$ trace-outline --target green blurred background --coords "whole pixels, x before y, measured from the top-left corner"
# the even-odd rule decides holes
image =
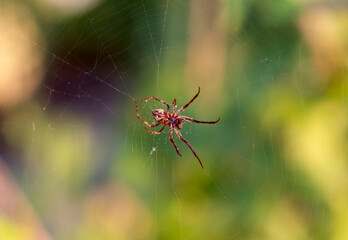
[[[11,1],[0,2],[0,239],[77,239],[268,239],[272,240],[301,239],[348,239],[348,117],[347,112],[348,6],[344,1],[256,0],[133,0],[107,1],[91,0],[61,1],[55,0]],[[136,116],[134,101],[154,95],[170,103],[176,98],[180,107],[190,100],[197,91],[199,85],[201,89],[200,97],[183,113],[196,119],[214,121],[220,116],[221,120],[216,126],[185,123],[181,132],[197,152],[205,167],[204,171],[187,146],[174,137],[184,157],[178,157],[168,138],[168,128],[160,135],[150,135]],[[151,123],[151,110],[163,107],[155,101],[139,102],[139,114]]]

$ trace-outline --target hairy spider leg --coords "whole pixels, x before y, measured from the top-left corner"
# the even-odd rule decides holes
[[[173,109],[171,114],[173,115],[177,107],[177,101],[175,98],[172,104],[174,104]]]
[[[198,160],[202,168],[203,169],[204,169],[203,165],[200,159],[194,150],[191,146],[187,141],[186,139],[182,137],[181,133],[175,128],[174,129],[175,133],[176,133],[180,140],[182,140],[190,149]]]
[[[153,125],[151,125],[147,122],[141,118],[138,112],[137,100],[136,102],[135,100],[135,103],[137,115],[138,118],[149,127],[153,128],[159,126],[161,124],[163,123],[161,122],[159,122]]]
[[[164,130],[167,125],[165,123],[162,128],[157,132],[155,131],[151,131],[145,127],[145,128],[149,133],[154,134],[159,134]]]
[[[173,139],[173,127],[171,126],[170,125],[169,138],[175,149],[177,153],[181,158],[182,156],[177,147]]]
[[[206,124],[215,124],[220,121],[220,116],[219,119],[216,121],[204,121],[196,120],[192,118],[184,116],[181,116],[183,119],[189,122],[201,123]]]
[[[176,112],[175,115],[177,115],[185,110],[198,96],[200,92],[200,87],[198,87],[198,93],[190,100],[192,101],[190,101]]]
[[[144,99],[141,100],[144,101],[151,99],[154,99],[158,101],[167,106],[167,112],[169,112],[170,108],[169,104],[162,100],[156,97],[152,96]]]

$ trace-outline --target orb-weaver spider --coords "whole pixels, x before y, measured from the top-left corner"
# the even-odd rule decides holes
[[[185,121],[190,122],[208,124],[215,124],[219,122],[220,118],[216,121],[200,121],[186,116],[178,115],[182,112],[197,98],[200,92],[200,88],[198,88],[198,92],[188,103],[178,110],[176,112],[177,102],[174,98],[172,111],[170,111],[170,107],[168,103],[154,96],[143,99],[141,100],[144,101],[151,99],[154,99],[160,102],[165,105],[166,105],[167,109],[166,110],[162,109],[156,109],[152,111],[152,115],[157,123],[153,125],[151,125],[147,122],[141,118],[138,112],[137,102],[135,101],[136,110],[138,118],[149,127],[152,128],[159,126],[161,124],[163,124],[162,128],[158,132],[154,131],[150,131],[146,126],[145,128],[148,132],[152,134],[160,134],[164,130],[167,125],[170,128],[169,133],[169,138],[179,156],[182,156],[180,152],[173,139],[173,130],[179,138],[181,140],[188,146],[198,160],[202,168],[204,169],[203,165],[200,159],[192,147],[182,135],[179,131],[182,127]]]

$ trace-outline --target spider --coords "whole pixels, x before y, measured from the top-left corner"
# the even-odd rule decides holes
[[[183,141],[190,149],[194,155],[198,160],[202,168],[204,169],[203,165],[200,159],[192,147],[182,135],[179,130],[182,129],[182,125],[186,122],[184,121],[190,122],[208,124],[215,124],[219,122],[220,118],[216,121],[200,121],[186,116],[178,115],[182,112],[197,98],[200,92],[200,86],[198,92],[188,103],[178,110],[176,112],[177,102],[174,98],[172,111],[170,111],[170,107],[168,103],[154,96],[143,99],[141,100],[144,101],[151,99],[154,99],[160,102],[166,106],[167,110],[161,109],[156,109],[152,111],[152,115],[157,123],[153,125],[151,125],[140,117],[138,110],[137,101],[135,101],[137,116],[147,127],[153,128],[163,124],[162,128],[158,132],[154,131],[150,131],[146,126],[145,128],[148,132],[152,134],[160,134],[164,130],[167,125],[170,128],[169,133],[169,139],[173,145],[178,155],[181,157],[182,155],[180,152],[173,139],[173,131],[175,132],[179,139]]]

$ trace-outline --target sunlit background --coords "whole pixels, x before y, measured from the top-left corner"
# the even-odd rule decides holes
[[[348,239],[348,6],[345,1],[305,0],[122,0],[118,1],[82,0],[50,0],[18,1],[4,0],[0,5],[0,239],[10,240],[147,239],[227,239],[260,240],[326,239],[339,240]],[[203,170],[189,148],[175,136],[175,140],[183,156],[179,158],[168,137],[168,128],[160,135],[150,135],[136,116],[134,101],[138,100],[140,116],[154,124],[150,111],[164,106],[153,100],[141,102],[144,97],[156,96],[171,104],[176,97],[179,107],[186,104],[197,92],[199,86],[201,94],[183,114],[200,120],[213,121],[221,116],[221,121],[215,125],[185,123],[181,132],[198,154],[204,165]]]

